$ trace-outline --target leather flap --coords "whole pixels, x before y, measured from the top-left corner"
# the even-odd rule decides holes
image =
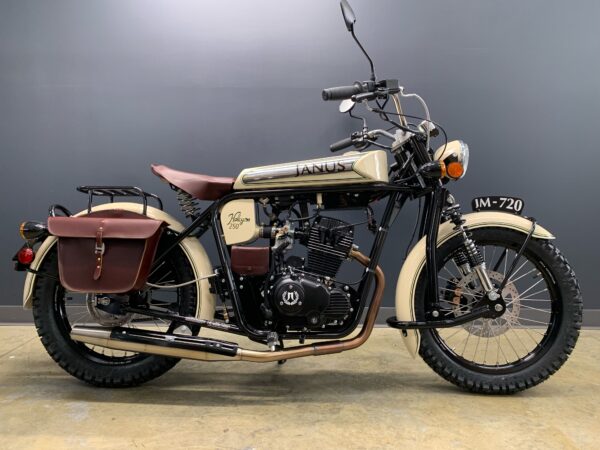
[[[231,251],[231,267],[234,272],[241,275],[265,275],[269,270],[270,247],[251,247],[237,246],[233,245]]]
[[[87,238],[96,238],[98,229],[102,228],[102,238],[132,239],[147,239],[156,234],[165,222],[147,218],[117,218],[87,217],[48,217],[48,229],[51,234],[58,237]]]

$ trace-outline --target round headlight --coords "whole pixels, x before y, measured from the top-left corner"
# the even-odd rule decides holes
[[[460,140],[450,141],[447,145],[440,146],[434,154],[434,160],[443,162],[446,169],[446,176],[456,180],[462,178],[467,171],[469,159],[469,148],[467,144]]]
[[[459,140],[460,144],[461,142],[463,159],[462,163],[464,168],[464,172],[466,173],[468,167],[469,159],[469,149],[468,145],[464,142]]]

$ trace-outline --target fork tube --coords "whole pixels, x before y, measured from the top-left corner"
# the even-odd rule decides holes
[[[427,271],[429,296],[436,306],[438,302],[437,251],[437,240],[442,208],[445,202],[447,194],[447,190],[439,185],[438,185],[432,194],[429,211],[427,217],[427,223],[426,228],[427,232],[426,243],[426,267]]]

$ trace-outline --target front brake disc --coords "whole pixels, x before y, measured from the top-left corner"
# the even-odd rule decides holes
[[[502,296],[506,305],[505,313],[500,317],[493,319],[477,319],[462,325],[465,330],[474,335],[488,338],[501,335],[517,324],[520,312],[520,306],[519,293],[513,283],[509,282],[502,291]],[[473,271],[460,279],[455,288],[455,295],[452,301],[452,308],[455,316],[457,317],[470,312],[472,308],[484,294],[479,281],[477,274]],[[504,275],[498,272],[487,270],[488,275],[491,281],[498,287],[504,279]]]

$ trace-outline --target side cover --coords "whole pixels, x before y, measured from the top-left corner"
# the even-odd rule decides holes
[[[251,242],[258,238],[259,230],[257,223],[255,204],[254,199],[238,199],[230,201],[223,206],[220,211],[220,219],[225,241],[227,245],[241,244]]]
[[[195,278],[210,275],[213,271],[212,265],[203,247],[196,238],[188,237],[182,241],[181,246],[192,266]],[[213,319],[215,310],[215,295],[211,293],[208,278],[197,282],[198,304],[196,316],[203,319]],[[185,227],[173,217],[165,212],[153,207],[147,206],[147,216],[153,219],[166,222],[168,227],[174,231],[179,232],[183,231]],[[92,208],[92,212],[118,209],[141,214],[143,209],[142,204],[126,202],[119,202],[99,205]],[[38,269],[48,251],[56,244],[57,238],[53,235],[45,239],[37,250],[35,258],[30,267],[33,271]],[[31,308],[33,289],[36,275],[28,271],[25,281],[23,295],[23,307],[27,309]],[[81,216],[88,213],[85,209],[74,216]]]
[[[324,158],[286,163],[246,169],[241,172],[234,183],[234,190],[253,189],[282,188],[310,186],[325,186],[364,183],[388,183],[388,168],[386,152],[378,150],[359,153],[355,151],[346,153],[342,155]]]
[[[401,270],[396,287],[396,318],[401,321],[415,321],[415,292],[418,279],[426,263],[426,236],[415,245],[409,254]],[[532,222],[520,216],[508,213],[489,211],[491,212],[480,212],[462,215],[466,226],[470,229],[486,227],[496,227],[512,229],[527,235],[531,228]],[[418,354],[420,342],[420,332],[416,330],[407,330],[407,336],[401,335],[410,354],[414,357]],[[438,247],[458,234],[454,229],[454,223],[446,222],[439,226],[437,245]],[[554,239],[554,235],[539,225],[536,225],[533,235],[534,238],[543,239]]]

